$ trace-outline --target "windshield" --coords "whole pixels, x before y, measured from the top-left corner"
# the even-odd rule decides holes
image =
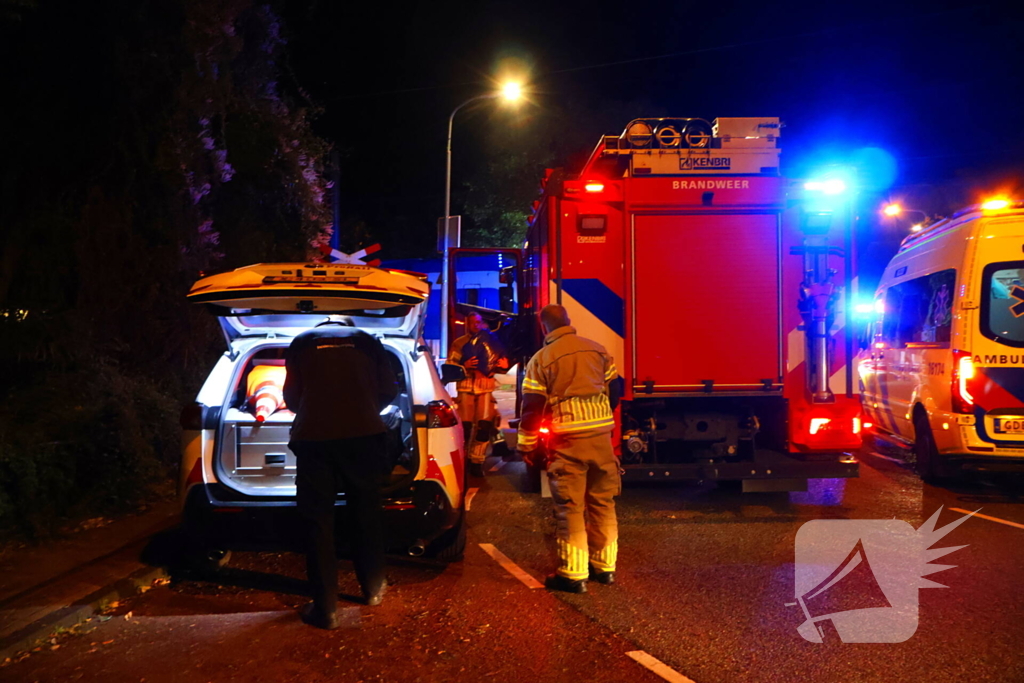
[[[1024,283],[1024,261],[990,263],[983,272],[983,289],[981,307],[981,332],[987,337],[1008,346],[1017,347],[1024,347]]]

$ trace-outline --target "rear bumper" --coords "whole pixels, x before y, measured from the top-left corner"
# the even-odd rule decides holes
[[[299,516],[294,498],[262,498],[242,497],[218,484],[194,485],[188,492],[184,501],[182,526],[186,534],[207,546],[228,549],[282,549],[302,552],[303,548],[302,520]],[[445,491],[434,481],[417,481],[405,490],[384,496],[385,543],[388,551],[403,552],[416,541],[430,541],[454,526],[460,518],[461,509],[451,507]],[[348,542],[345,523],[336,524],[337,539],[342,546]],[[343,511],[346,503],[340,498],[336,503],[336,509]]]
[[[980,473],[1024,473],[1024,455],[1016,456],[982,456],[975,454],[959,454],[942,456],[947,470],[954,472],[958,471]]]
[[[688,463],[658,465],[654,464],[624,465],[623,481],[682,481],[686,480],[709,481],[839,478],[855,478],[859,476],[859,464],[851,455],[841,454],[807,456],[803,460],[772,452],[759,451],[758,456],[754,461],[741,462]]]

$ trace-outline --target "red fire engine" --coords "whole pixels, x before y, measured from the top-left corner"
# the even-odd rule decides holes
[[[457,275],[449,284],[450,320],[457,325],[470,309],[484,313],[521,362],[543,344],[536,313],[549,302],[564,305],[579,333],[604,345],[613,356],[625,383],[616,436],[626,480],[741,480],[747,491],[798,490],[811,478],[856,477],[859,468],[851,454],[861,446],[860,406],[852,384],[853,337],[844,316],[852,288],[854,259],[850,220],[807,203],[803,185],[786,181],[779,173],[778,118],[718,118],[712,124],[702,119],[634,119],[621,135],[603,136],[578,176],[548,171],[522,250],[452,250],[454,261],[496,252],[507,265],[501,273],[500,311],[481,310]]]

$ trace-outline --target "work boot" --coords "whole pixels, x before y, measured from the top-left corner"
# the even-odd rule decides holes
[[[300,617],[303,622],[314,627],[326,630],[334,630],[340,627],[340,621],[336,612],[325,613],[318,609],[314,602],[310,602],[300,610]]]
[[[573,580],[558,574],[547,577],[545,581],[545,587],[551,590],[556,590],[570,593],[581,594],[587,592],[586,580]]]
[[[469,472],[471,476],[480,478],[484,477],[483,463],[471,462],[469,465]]]
[[[379,606],[382,602],[384,594],[388,586],[386,579],[373,594],[365,596],[367,606]]]
[[[615,584],[615,571],[600,571],[591,566],[589,569],[589,579],[606,586]]]

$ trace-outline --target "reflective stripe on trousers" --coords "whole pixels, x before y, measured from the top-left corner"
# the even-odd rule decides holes
[[[557,573],[573,580],[586,579],[591,565],[598,571],[615,571],[618,545],[618,534],[614,498],[621,490],[619,467],[612,448],[610,432],[594,434],[553,434],[550,447],[554,455],[548,474],[555,510],[558,557]]]

